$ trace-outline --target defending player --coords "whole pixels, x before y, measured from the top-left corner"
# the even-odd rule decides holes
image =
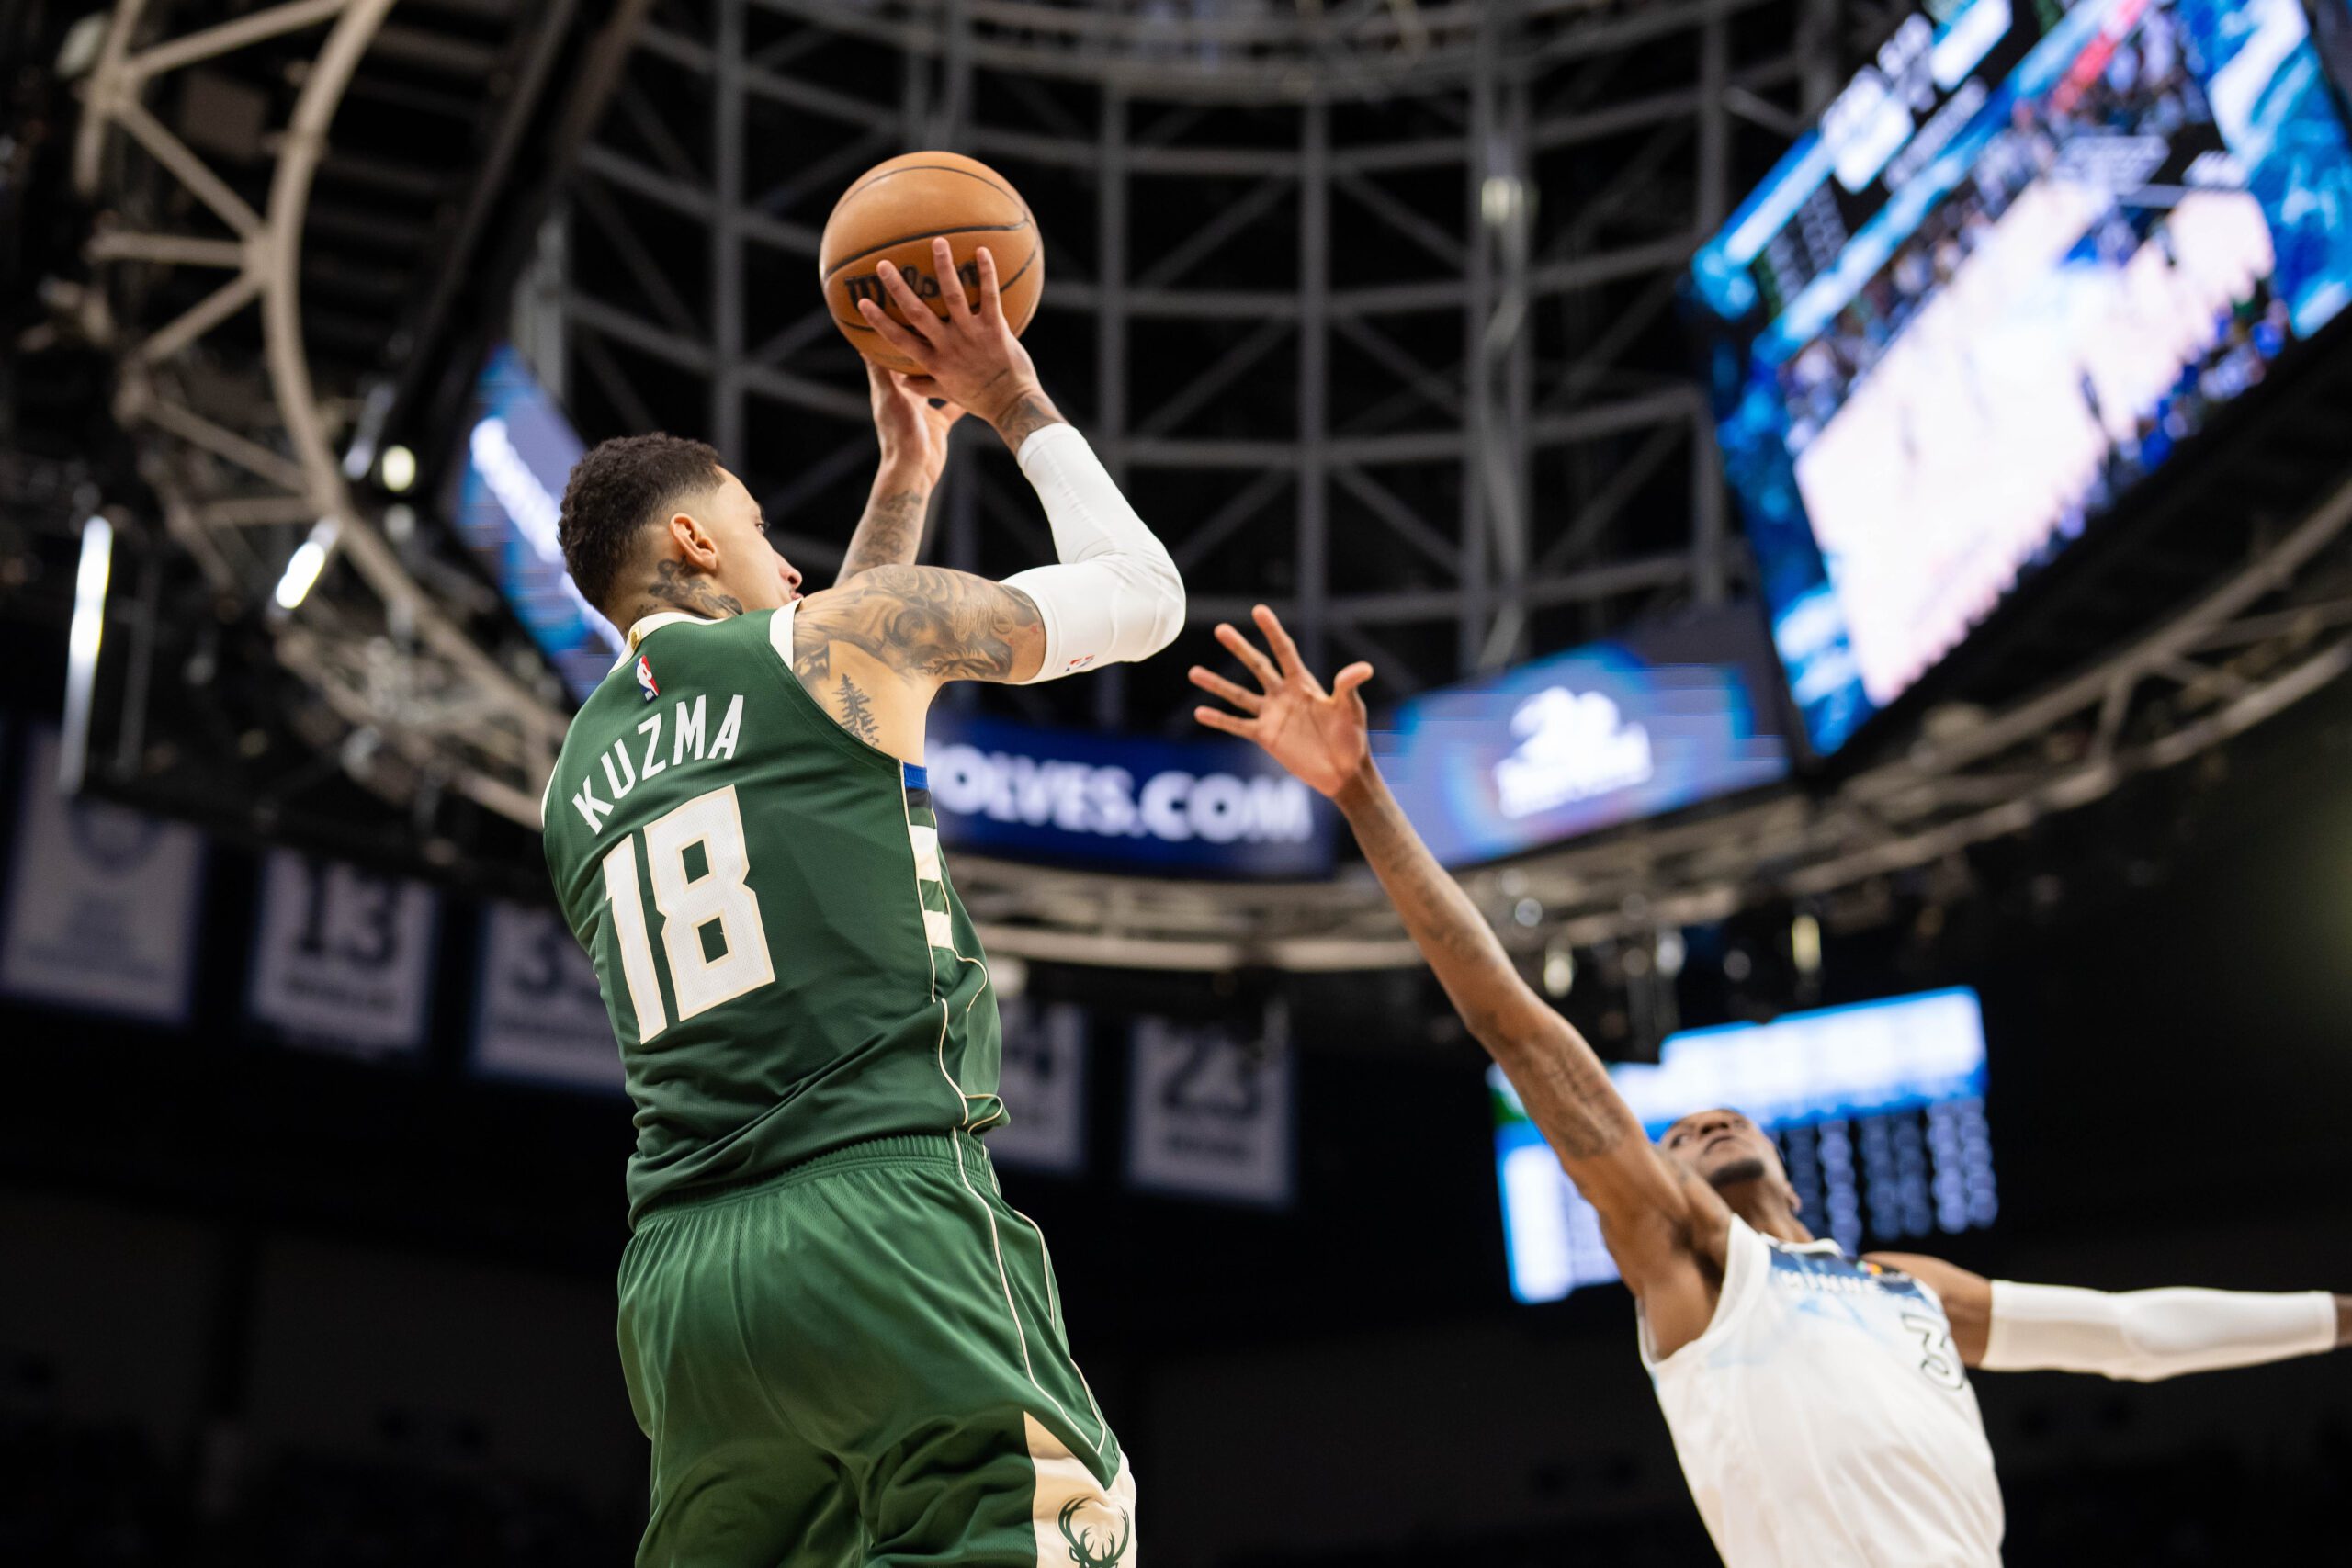
[[[1216,635],[1258,679],[1257,692],[1195,667],[1193,682],[1240,710],[1196,709],[1203,724],[1250,739],[1340,807],[1408,928],[1467,1025],[1501,1067],[1601,1222],[1603,1236],[1637,1303],[1641,1348],[1702,1516],[1729,1568],[1996,1568],[2002,1531],[2002,1505],[1977,1405],[1964,1370],[2068,1370],[2143,1381],[2326,1350],[2352,1336],[2352,1298],[2173,1290],[2118,1293],[1990,1281],[1937,1259],[1888,1254],[1857,1260],[1798,1224],[1798,1201],[1771,1140],[1736,1111],[1709,1111],[1681,1119],[1655,1147],[1580,1034],[1522,981],[1489,927],[1413,830],[1371,760],[1362,687],[1372,668],[1351,664],[1325,693],[1271,611],[1255,610],[1273,660],[1228,625]]]
[[[628,1185],[633,1234],[620,1269],[619,1343],[635,1414],[652,1443],[650,1516],[637,1561],[647,1568],[767,1568],[847,1564],[1133,1566],[1134,1481],[1069,1353],[1043,1237],[1002,1201],[980,1137],[998,1123],[999,1016],[980,944],[943,865],[921,761],[927,705],[946,681],[1033,682],[1156,652],[1182,624],[1183,589],[1170,558],[1045,395],[1001,313],[993,261],[982,251],[976,310],[942,257],[950,309],[938,320],[887,269],[886,283],[918,332],[867,315],[926,378],[872,377],[884,468],[835,587],[801,598],[800,575],[768,545],[759,506],[707,446],[657,434],[606,442],[583,457],[566,488],[560,536],[581,591],[628,634],[628,651],[571,723],[544,802],[546,856],[570,924],[593,956],[637,1109]],[[1049,518],[1060,561],[998,582],[911,562],[952,412],[926,413],[931,396],[982,415],[1016,453]]]

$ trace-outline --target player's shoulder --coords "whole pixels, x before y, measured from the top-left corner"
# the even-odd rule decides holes
[[[617,680],[641,702],[654,702],[683,679],[699,682],[716,672],[740,670],[743,649],[766,644],[776,612],[755,609],[715,619],[676,612],[650,617],[630,628],[631,649],[599,692],[609,690]]]
[[[798,625],[831,625],[897,604],[937,599],[967,580],[967,575],[942,567],[904,563],[888,563],[867,568],[847,580],[802,597],[794,607]]]

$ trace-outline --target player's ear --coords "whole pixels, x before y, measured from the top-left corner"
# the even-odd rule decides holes
[[[709,529],[695,515],[684,512],[674,512],[668,521],[668,532],[673,545],[680,557],[695,569],[707,571],[716,566],[718,557],[717,543]]]

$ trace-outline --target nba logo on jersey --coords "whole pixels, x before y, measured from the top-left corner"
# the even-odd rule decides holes
[[[636,662],[635,671],[637,680],[643,693],[644,700],[652,702],[659,694],[659,688],[647,658],[640,654]]]

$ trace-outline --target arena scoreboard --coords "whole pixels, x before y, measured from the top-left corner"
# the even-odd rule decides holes
[[[1738,1109],[1774,1138],[1802,1202],[1804,1223],[1850,1249],[1989,1225],[1998,1210],[1984,1100],[1986,1085],[1984,1039],[1979,998],[1968,988],[1953,988],[1787,1014],[1773,1021],[1683,1032],[1667,1038],[1657,1064],[1613,1064],[1609,1075],[1654,1140],[1680,1117],[1703,1109]],[[1546,1302],[1620,1276],[1601,1240],[1598,1215],[1575,1187],[1498,1068],[1489,1077],[1496,1122],[1496,1153],[1513,1294],[1522,1302]]]
[[[2352,298],[2352,147],[2299,0],[1937,0],[1909,17],[1693,259],[1689,289],[1712,329],[1710,375],[1726,472],[1746,516],[1782,664],[1812,750],[1830,754],[1945,659],[2036,569],[2051,560]]]

